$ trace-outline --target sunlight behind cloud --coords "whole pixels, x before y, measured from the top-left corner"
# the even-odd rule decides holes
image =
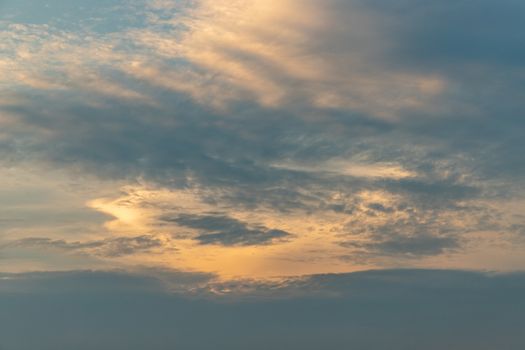
[[[340,21],[340,14],[330,6],[321,5],[317,2],[300,0],[262,1],[202,1],[185,16],[175,16],[170,20],[158,20],[160,24],[171,24],[175,28],[181,25],[187,29],[178,35],[174,33],[161,33],[150,30],[138,31],[133,34],[143,45],[152,49],[164,59],[182,58],[192,64],[186,68],[195,72],[190,86],[187,80],[184,84],[174,82],[167,84],[163,74],[148,68],[149,74],[139,75],[153,83],[180,91],[188,92],[200,102],[203,93],[209,92],[210,101],[239,100],[246,98],[256,98],[263,106],[288,108],[299,103],[306,107],[363,111],[384,119],[397,119],[399,110],[408,109],[422,109],[431,108],[433,98],[440,95],[446,88],[443,78],[432,75],[427,76],[392,70],[381,65],[374,57],[389,46],[380,39],[377,29],[379,18],[375,18],[357,6],[353,8],[334,3],[351,20],[345,19],[351,30],[343,32],[329,24],[333,21]],[[171,73],[175,80],[180,80],[175,70]]]

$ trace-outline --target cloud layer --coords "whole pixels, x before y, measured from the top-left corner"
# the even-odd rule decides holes
[[[373,267],[450,267],[516,270],[525,267],[523,229],[523,137],[522,54],[517,33],[523,32],[522,3],[511,0],[433,4],[413,0],[388,5],[377,1],[301,0],[267,1],[131,1],[103,0],[88,4],[54,0],[46,5],[6,1],[0,17],[0,157],[3,183],[0,207],[6,215],[0,218],[0,253],[7,271],[105,266],[125,268],[136,264],[194,269],[225,276],[298,275],[309,273],[353,271]]]
[[[170,285],[192,290],[193,297],[167,292],[166,283],[149,271],[148,276],[115,272],[81,272],[1,275],[0,294],[0,346],[6,349],[31,349],[36,346],[43,350],[60,348],[93,349],[171,349],[175,346],[187,349],[264,349],[268,348],[307,349],[339,349],[349,345],[358,350],[373,349],[443,349],[459,350],[504,348],[511,350],[522,349],[525,344],[522,335],[525,282],[523,274],[491,275],[462,271],[430,270],[390,270],[338,275],[322,275],[265,285],[239,281],[221,285],[213,282],[213,277],[161,271],[164,281],[170,281]]]

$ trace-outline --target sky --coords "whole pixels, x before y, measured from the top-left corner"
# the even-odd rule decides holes
[[[0,350],[53,349],[310,349],[510,349],[523,349],[525,270],[525,83],[525,2],[518,0],[401,0],[393,2],[361,0],[0,0],[0,311],[0,343]]]

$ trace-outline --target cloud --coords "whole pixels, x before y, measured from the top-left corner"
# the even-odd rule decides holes
[[[274,167],[292,170],[296,171],[330,173],[339,175],[369,178],[389,178],[397,180],[416,176],[416,174],[406,170],[395,164],[382,163],[370,164],[348,161],[341,159],[331,159],[324,163],[318,163],[314,165],[301,165],[281,163],[275,164]]]
[[[434,256],[433,267],[449,261],[450,254],[471,255],[483,244],[498,247],[517,240],[517,228],[522,220],[500,204],[523,200],[522,117],[521,51],[514,48],[522,23],[517,16],[522,5],[506,0],[497,6],[483,0],[479,6],[471,2],[430,4],[409,0],[396,4],[356,1],[218,1],[102,2],[88,5],[89,19],[72,21],[81,16],[77,2],[63,4],[65,12],[39,10],[32,19],[24,15],[27,2],[2,22],[0,75],[0,158],[3,165],[13,167],[12,179],[30,170],[50,180],[37,183],[43,193],[56,192],[65,180],[52,181],[51,169],[59,169],[91,190],[52,201],[54,206],[3,203],[2,241],[38,237],[74,250],[76,242],[102,242],[106,246],[142,245],[135,241],[118,242],[119,237],[181,237],[181,230],[191,231],[194,240],[183,247],[194,252],[211,245],[217,251],[228,248],[248,251],[250,246],[265,245],[252,255],[263,261],[300,261],[314,268],[356,269],[335,257],[354,255],[374,266],[386,258],[395,266],[427,263]],[[158,219],[172,213],[191,215],[184,225]],[[483,268],[502,267],[496,259],[473,259]],[[302,273],[303,266],[286,269],[286,274]],[[472,262],[453,260],[457,266],[472,267]],[[506,270],[521,267],[521,263],[504,263]],[[286,238],[285,249],[270,243]],[[209,220],[218,227],[196,227]],[[30,197],[35,201],[42,196],[32,189]],[[495,25],[489,34],[483,26],[489,22]],[[108,23],[116,17],[123,19],[113,26]],[[413,256],[410,263],[399,257]],[[14,196],[3,191],[2,198]]]
[[[201,244],[219,244],[227,246],[241,245],[243,246],[268,244],[275,240],[282,239],[291,236],[288,232],[276,229],[269,229],[263,226],[258,225],[251,227],[247,224],[231,217],[220,215],[199,215],[183,214],[176,217],[164,217],[160,220],[171,222],[175,222],[179,225],[193,229],[204,233],[200,233],[194,238]]]
[[[55,271],[16,273],[0,273],[0,279],[7,282],[0,287],[0,298],[12,293],[23,293],[28,292],[34,295],[59,294],[82,295],[87,296],[91,295],[116,294],[139,294],[143,293],[162,294],[183,294],[187,296],[194,295],[194,291],[203,288],[212,282],[217,276],[196,272],[186,272],[177,270],[136,266],[125,270],[87,270]]]
[[[2,274],[0,288],[0,323],[1,345],[5,348],[31,349],[37,346],[43,350],[73,347],[80,350],[96,348],[141,349],[148,346],[160,350],[178,347],[209,350],[211,343],[215,349],[265,349],[269,347],[293,349],[340,349],[347,346],[357,349],[449,349],[453,350],[492,349],[502,346],[510,350],[519,350],[525,346],[522,335],[523,322],[522,311],[525,282],[522,274],[495,275],[461,271],[439,270],[388,270],[346,274],[316,275],[293,281],[275,283],[274,288],[258,287],[243,295],[233,282],[221,287],[231,289],[227,294],[185,292],[181,294],[168,292],[165,284],[155,277],[118,272],[79,272],[23,274]],[[207,290],[217,282],[203,278],[194,285],[199,290]],[[247,281],[238,281],[237,286],[245,288]],[[180,275],[183,281],[189,277]]]
[[[134,34],[137,40],[164,58],[180,57],[190,64],[194,73],[192,82],[176,83],[182,79],[173,75],[175,82],[167,85],[163,70],[154,71],[147,68],[132,71],[156,85],[169,86],[175,90],[188,92],[200,101],[207,90],[211,92],[207,99],[221,105],[229,100],[254,99],[262,105],[270,107],[282,106],[295,109],[299,106],[320,109],[338,109],[363,111],[375,117],[387,119],[394,119],[399,116],[398,112],[406,108],[421,108],[444,90],[446,83],[439,76],[392,69],[377,62],[374,58],[387,46],[377,29],[377,19],[354,2],[345,5],[338,1],[330,1],[324,7],[313,1],[288,0],[270,4],[264,1],[201,1],[184,16],[175,15],[168,20],[158,21],[163,24],[172,25],[178,35],[175,40],[172,32],[138,31]],[[344,30],[329,24],[342,22],[348,27]],[[183,25],[185,32],[176,31]],[[249,23],[244,18],[253,18]]]
[[[430,67],[439,69],[454,67],[468,68],[477,65],[497,65],[504,69],[512,69],[518,66],[523,66],[523,58],[524,51],[516,46],[519,33],[523,28],[520,13],[525,8],[522,2],[514,0],[504,0],[496,6],[491,2],[484,0],[475,4],[468,2],[458,4],[449,0],[438,3],[426,3],[415,0],[407,0],[391,4],[385,4],[378,1],[366,2],[361,2],[365,6],[395,21],[386,21],[392,40],[396,43],[395,50],[399,55],[399,60],[407,60],[404,64],[415,64],[419,67]],[[489,20],[493,25],[490,31],[483,26]]]
[[[351,247],[364,248],[366,253],[371,254],[369,253],[381,255],[388,254],[412,257],[419,257],[427,255],[438,255],[450,250],[459,248],[459,243],[457,238],[446,236],[436,236],[428,234],[420,234],[413,236],[393,235],[385,240],[381,241],[380,240],[369,243],[354,243],[350,242],[342,244]]]
[[[54,240],[47,238],[26,238],[4,244],[0,249],[13,248],[35,248],[54,249],[109,258],[114,258],[142,253],[152,253],[156,250],[164,250],[174,251],[175,249],[164,238],[145,235],[134,237],[116,237],[100,240],[81,242],[67,242],[63,240]]]

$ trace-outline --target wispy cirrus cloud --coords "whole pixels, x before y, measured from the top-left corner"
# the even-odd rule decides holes
[[[63,240],[52,240],[48,238],[26,238],[8,243],[0,247],[0,250],[4,249],[25,247],[34,248],[54,249],[58,250],[69,251],[84,254],[109,258],[130,255],[147,252],[151,253],[160,248],[164,250],[176,251],[174,247],[169,247],[169,243],[161,237],[147,236],[139,236],[137,237],[118,237],[100,240],[81,242],[67,242]]]
[[[166,6],[168,18],[157,19],[159,24],[172,26],[172,31],[160,32],[154,30],[136,31],[136,39],[164,59],[181,58],[193,69],[192,87],[175,82],[167,83],[163,73],[168,67],[156,71],[148,67],[148,62],[137,63],[132,72],[158,85],[188,92],[202,102],[202,93],[211,92],[207,99],[221,104],[229,100],[253,99],[268,107],[335,109],[360,111],[380,118],[395,119],[402,109],[423,107],[444,90],[446,82],[438,76],[393,69],[374,58],[388,48],[388,44],[378,31],[377,22],[381,20],[357,4],[345,5],[333,0],[326,7],[312,1],[288,0],[278,3],[238,1],[234,2],[212,1],[202,1],[182,16],[176,14],[170,17],[172,7]],[[344,20],[348,27],[344,31],[330,24]],[[244,18],[253,18],[248,23]]]

